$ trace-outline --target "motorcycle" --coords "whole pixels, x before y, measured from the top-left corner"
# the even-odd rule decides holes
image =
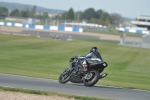
[[[59,82],[63,84],[67,83],[69,81],[75,83],[82,83],[86,86],[90,87],[96,84],[99,80],[100,79],[101,79],[107,76],[107,73],[105,73],[101,75],[100,75],[102,71],[103,73],[104,68],[105,68],[109,65],[105,62],[100,61],[102,62],[100,62],[95,59],[96,60],[89,60],[88,58],[88,54],[87,56],[75,57],[71,58],[70,60],[70,64],[72,64],[72,66],[63,71],[63,72],[59,77]]]

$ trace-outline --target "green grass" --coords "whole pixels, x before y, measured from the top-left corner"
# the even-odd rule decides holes
[[[108,64],[108,67],[103,71],[108,73],[107,77],[101,80],[99,80],[98,84],[102,85],[122,87],[129,88],[134,88],[146,90],[150,90],[150,49],[138,48],[129,47],[123,46],[118,45],[118,42],[107,41],[78,40],[71,41],[61,40],[50,39],[31,37],[16,36],[10,35],[6,35],[0,34],[0,73],[4,73],[11,74],[29,76],[36,77],[53,79],[57,80],[61,72],[68,67],[69,67],[69,59],[74,56],[79,55],[86,55],[89,51],[92,46],[97,46],[103,58]]]
[[[142,37],[142,34],[132,33],[124,32],[120,32],[114,28],[105,28],[93,27],[92,29],[88,29],[88,28],[83,31],[86,32],[91,32],[100,34],[104,33],[102,34],[107,34],[120,36],[124,34],[126,34],[126,36],[135,37]]]
[[[53,96],[57,96],[69,98],[73,98],[79,100],[112,100],[110,99],[106,99],[91,97],[89,97],[85,96],[87,97],[83,96],[71,95],[58,93],[54,92],[48,92],[35,90],[31,90],[18,88],[3,87],[0,86],[0,91],[7,91],[18,92],[32,94],[40,95]]]

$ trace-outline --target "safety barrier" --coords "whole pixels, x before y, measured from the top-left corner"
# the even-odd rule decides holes
[[[76,32],[83,32],[83,29],[82,28],[72,27],[57,26],[51,26],[45,25],[41,25],[27,24],[16,23],[10,22],[0,22],[0,25],[5,26],[19,27],[33,29],[37,29],[50,30],[57,30],[55,31],[59,30],[57,31],[63,31]]]
[[[118,31],[127,32],[140,34],[150,34],[150,31],[146,31],[133,29],[123,28],[116,28]]]
[[[86,23],[63,23],[66,25],[71,25],[84,26],[94,27],[107,28],[107,26],[102,25],[98,24]]]

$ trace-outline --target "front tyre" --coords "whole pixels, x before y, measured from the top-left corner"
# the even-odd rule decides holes
[[[68,82],[70,78],[70,70],[67,68],[59,77],[59,82],[62,84],[64,84]]]
[[[84,78],[83,82],[85,86],[91,87],[91,86],[95,85],[98,81],[100,77],[100,73],[98,71],[94,70],[92,71],[90,71],[90,73],[86,75],[86,78]]]

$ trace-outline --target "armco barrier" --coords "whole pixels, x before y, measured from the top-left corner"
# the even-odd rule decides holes
[[[66,31],[73,32],[83,32],[83,29],[81,28],[71,27],[57,26],[53,26],[41,25],[27,24],[15,23],[11,22],[13,23],[9,22],[0,22],[0,25],[5,26],[19,27],[33,29],[37,29],[50,30]]]
[[[118,31],[127,32],[140,34],[150,34],[150,31],[137,30],[133,29],[123,28],[116,28]]]
[[[71,25],[84,26],[94,27],[107,28],[107,26],[105,26],[98,24],[86,23],[63,23],[66,25]]]

